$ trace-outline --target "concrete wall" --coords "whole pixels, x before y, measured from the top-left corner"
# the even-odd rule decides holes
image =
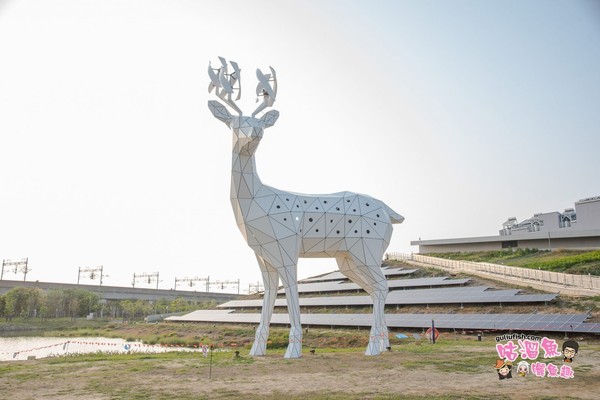
[[[593,197],[595,198],[585,199],[581,200],[575,204],[577,215],[577,229],[598,229],[600,226],[600,197]]]
[[[463,244],[457,243],[459,244],[450,244],[444,245],[440,244],[436,245],[419,245],[419,253],[422,254],[436,253],[459,252],[468,252],[487,251],[502,250],[501,243],[467,243]]]
[[[549,213],[542,213],[536,216],[539,220],[543,221],[543,225],[540,226],[540,231],[556,231],[560,229],[560,218],[561,214],[557,212],[551,212]]]

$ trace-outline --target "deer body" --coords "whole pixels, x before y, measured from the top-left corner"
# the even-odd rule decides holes
[[[388,334],[384,319],[385,299],[388,291],[387,282],[380,266],[391,237],[393,223],[400,223],[405,219],[382,202],[367,195],[345,192],[321,195],[306,195],[284,191],[263,184],[256,171],[255,152],[266,128],[273,126],[280,114],[276,111],[269,111],[259,118],[252,116],[232,116],[222,104],[216,101],[209,101],[209,108],[215,117],[225,123],[233,133],[231,193],[231,202],[237,225],[248,244],[254,250],[263,278],[265,291],[260,322],[250,355],[265,355],[270,323],[280,279],[285,289],[291,329],[285,358],[296,358],[301,356],[302,338],[297,282],[297,264],[300,257],[334,257],[341,272],[372,296],[374,318],[366,354],[375,355],[389,345]],[[230,89],[239,77],[230,78],[229,85],[221,85],[223,91],[218,92],[219,82],[212,79],[219,97],[227,104],[232,100],[222,92]],[[260,110],[274,102],[275,89],[263,90],[265,98]],[[226,73],[226,63],[222,59],[223,67]],[[218,76],[224,76],[221,68]]]

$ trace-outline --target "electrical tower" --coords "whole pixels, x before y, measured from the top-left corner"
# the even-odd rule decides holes
[[[254,284],[250,283],[249,286],[248,294],[253,294],[257,293],[264,292],[264,287],[261,283],[257,281],[256,284]]]
[[[215,286],[219,286],[222,291],[226,286],[233,285],[237,286],[237,291],[239,295],[240,293],[240,280],[238,279],[237,281],[233,281],[229,280],[221,281],[208,282],[207,285],[209,287],[215,285]]]
[[[200,278],[196,277],[192,278],[184,277],[186,278],[177,278],[176,276],[175,280],[175,284],[174,289],[176,290],[179,282],[185,282],[187,286],[191,287],[195,286],[196,283],[201,282],[206,282],[205,287],[206,292],[210,291],[209,290],[210,281],[210,277],[204,278]]]
[[[24,280],[25,282],[27,273],[31,270],[28,267],[28,258],[24,258],[19,261],[12,261],[9,259],[3,260],[2,265],[2,269],[0,275],[0,280],[2,280],[4,275],[5,267],[10,267],[6,268],[8,272],[12,272],[16,274],[20,271],[24,276],[23,282]]]
[[[132,287],[136,288],[135,287],[135,283],[139,280],[144,279],[145,282],[149,284],[153,282],[154,281],[156,281],[156,289],[158,289],[159,282],[159,272],[156,272],[152,273],[144,273],[138,274],[134,273],[133,276]]]
[[[103,277],[108,277],[108,275],[104,275],[103,272],[103,266],[100,266],[96,267],[80,267],[78,273],[77,285],[78,284],[79,284],[82,273],[85,278],[87,276],[84,274],[88,274],[87,278],[94,280],[99,279],[100,285],[101,287],[102,283]]]

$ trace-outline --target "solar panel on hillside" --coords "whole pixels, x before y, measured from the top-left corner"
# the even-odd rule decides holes
[[[460,287],[458,288],[421,289],[391,291],[386,298],[386,305],[453,304],[492,303],[537,302],[550,302],[558,295],[553,294],[535,295],[518,295],[518,290],[513,289],[507,290],[484,290],[486,287]],[[372,299],[368,296],[334,296],[332,297],[303,297],[298,300],[301,307],[335,307],[358,306],[372,306]],[[219,305],[220,308],[257,308],[262,306],[262,299],[254,300],[235,300]],[[285,307],[288,305],[285,298],[275,300],[275,307]]]
[[[333,272],[323,275],[316,277],[309,278],[301,280],[302,283],[319,282],[324,281],[341,280],[345,280],[348,278],[339,271],[333,271]],[[416,269],[410,269],[394,268],[382,267],[382,271],[386,277],[395,276],[408,275],[413,273],[417,271]]]
[[[532,295],[525,294],[521,294],[509,298],[505,300],[502,300],[502,302],[508,302],[512,303],[519,302],[526,303],[535,302],[537,303],[542,302],[546,303],[554,300],[558,296],[555,294],[530,294]]]
[[[426,287],[431,286],[446,286],[463,285],[469,282],[471,279],[448,279],[448,277],[430,277],[428,278],[398,279],[392,280],[388,280],[388,287],[392,290],[400,288]],[[356,283],[344,281],[323,281],[325,282],[303,283],[298,284],[298,289],[299,293],[339,292],[352,291],[363,291]],[[286,291],[283,289],[279,289],[278,293],[282,294]]]
[[[600,334],[600,324],[583,322],[588,318],[588,314],[437,314],[386,314],[386,323],[389,328],[420,329],[425,329],[431,326],[432,318],[437,329],[529,331],[550,332],[571,332]],[[183,316],[166,318],[170,321],[208,322],[219,323],[247,323],[258,324],[260,320],[260,313],[235,313],[230,310],[223,310],[219,312],[206,312],[206,310],[200,310]],[[372,321],[372,314],[302,314],[301,316],[304,326],[350,326],[369,327]],[[289,325],[288,314],[278,313],[273,315],[272,324]]]
[[[580,324],[573,328],[571,332],[586,333],[596,333],[600,332],[600,323],[587,323],[583,324]]]

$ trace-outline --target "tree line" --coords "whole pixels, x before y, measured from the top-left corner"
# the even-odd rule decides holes
[[[190,311],[202,308],[208,308],[217,304],[213,302],[201,302],[187,301],[180,298],[174,300],[160,299],[156,301],[140,300],[103,300],[97,293],[83,289],[61,289],[43,290],[38,288],[24,287],[16,287],[0,296],[0,316],[10,320],[15,317],[26,318],[73,318],[84,317],[93,313],[98,317],[105,318],[116,318],[131,319],[142,318],[150,314],[161,314]]]

